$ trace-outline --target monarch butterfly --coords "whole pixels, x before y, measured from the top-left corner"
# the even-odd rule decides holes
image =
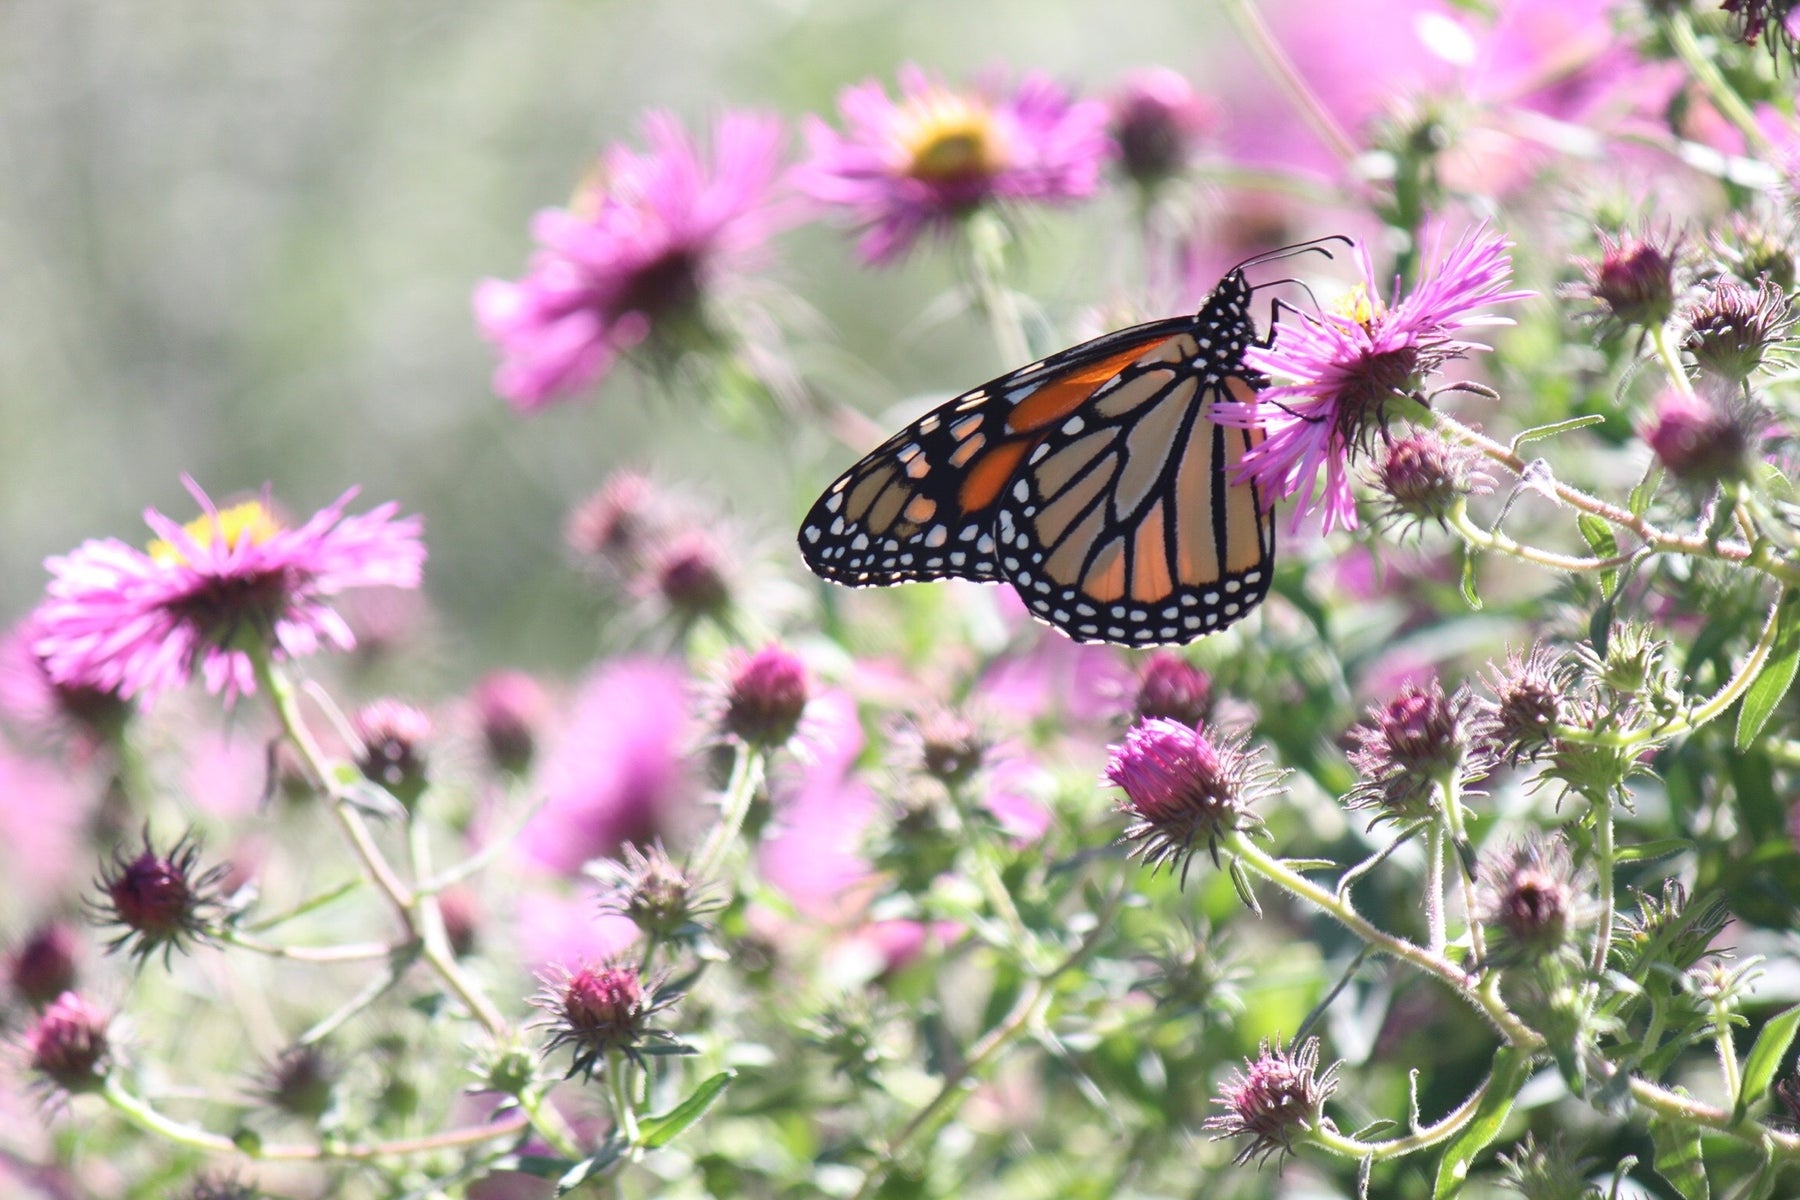
[[[1208,410],[1219,399],[1252,402],[1268,380],[1243,364],[1244,351],[1258,340],[1245,268],[1320,246],[1311,241],[1253,258],[1227,271],[1193,316],[1163,319],[1103,335],[996,378],[950,400],[893,436],[839,477],[812,506],[798,533],[802,556],[815,575],[852,587],[954,578],[1011,583],[1034,615],[1077,641],[1136,646],[1190,642],[1238,621],[1267,596],[1276,549],[1271,500],[1256,483],[1234,481],[1233,470],[1263,434],[1213,423]]]

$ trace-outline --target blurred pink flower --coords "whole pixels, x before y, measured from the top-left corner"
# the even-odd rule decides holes
[[[629,918],[599,912],[599,898],[594,887],[581,887],[573,896],[533,887],[519,891],[512,915],[518,952],[524,967],[534,972],[550,966],[576,967],[579,963],[606,959],[623,951],[639,937],[638,929]]]
[[[27,912],[62,893],[70,893],[88,883],[96,862],[85,841],[85,827],[91,808],[91,789],[66,772],[38,760],[17,755],[0,740],[0,878],[6,881],[6,905],[8,912]]]
[[[267,730],[236,728],[190,727],[183,777],[183,793],[199,809],[211,815],[228,819],[251,816],[262,806],[270,787],[270,742]]]
[[[344,507],[358,492],[352,488],[296,530],[281,525],[265,496],[220,511],[191,479],[182,480],[205,514],[183,527],[152,508],[144,518],[158,536],[144,552],[113,538],[88,540],[69,554],[46,560],[53,581],[36,615],[40,632],[33,646],[54,683],[110,690],[127,699],[142,694],[147,701],[200,675],[209,691],[230,698],[255,691],[254,668],[244,640],[255,636],[276,659],[313,654],[326,644],[347,650],[356,644],[350,627],[326,601],[349,588],[386,586],[417,587],[425,554],[419,517],[393,519],[399,506],[390,502],[358,516],[345,516]]]
[[[995,598],[999,608],[1022,630],[1033,634],[1019,651],[997,658],[975,686],[980,709],[1026,724],[1057,716],[1077,724],[1096,724],[1109,718],[1117,709],[1117,698],[1131,690],[1135,682],[1131,671],[1113,648],[1098,643],[1076,643],[1063,636],[1050,634],[1026,618],[1027,610],[1012,589],[1002,589]]]
[[[694,317],[701,302],[727,274],[755,263],[756,252],[786,220],[773,197],[784,134],[778,119],[747,112],[725,113],[715,123],[707,156],[672,115],[654,111],[642,122],[648,153],[614,145],[569,208],[539,212],[532,231],[540,247],[520,281],[484,280],[472,298],[482,333],[501,348],[502,359],[493,388],[521,412],[532,412],[583,388],[608,373],[619,354],[645,342],[661,324]]]
[[[41,656],[32,648],[41,635],[41,624],[35,613],[19,621],[0,641],[0,716],[7,731],[35,747],[64,747],[83,760],[116,737],[132,708],[113,691],[76,684],[59,684],[52,680]]]
[[[831,690],[814,697],[808,709],[808,740],[812,753],[791,764],[771,786],[776,810],[776,832],[762,844],[759,867],[764,878],[791,898],[798,909],[820,918],[842,918],[848,890],[868,876],[870,868],[860,849],[862,833],[875,808],[875,794],[854,774],[854,764],[865,742],[854,701],[846,692]]]
[[[693,786],[685,750],[695,736],[690,724],[687,679],[679,668],[650,659],[624,659],[608,663],[589,676],[575,697],[567,726],[543,760],[537,777],[546,802],[520,836],[521,851],[532,861],[573,876],[588,859],[614,854],[627,842],[646,845],[681,822],[691,802]]]
[[[1439,245],[1427,246],[1418,284],[1409,295],[1384,303],[1365,246],[1356,247],[1364,281],[1350,313],[1307,316],[1279,327],[1272,347],[1251,346],[1244,357],[1247,367],[1290,381],[1264,389],[1253,403],[1223,402],[1213,407],[1219,424],[1264,430],[1267,439],[1245,455],[1238,473],[1279,497],[1301,493],[1294,521],[1322,504],[1326,530],[1357,527],[1349,464],[1386,425],[1385,405],[1395,396],[1413,393],[1444,364],[1486,346],[1457,337],[1466,328],[1512,323],[1507,319],[1479,314],[1486,306],[1525,299],[1534,293],[1504,290],[1510,278],[1509,240],[1477,227],[1446,252]],[[1326,476],[1322,490],[1316,479],[1322,467]]]
[[[1095,101],[1072,101],[1062,88],[1040,74],[1027,74],[1009,94],[998,74],[982,78],[972,89],[956,90],[911,64],[900,69],[900,99],[896,102],[873,80],[841,92],[838,106],[848,131],[841,134],[814,117],[805,126],[810,157],[794,170],[795,186],[825,205],[845,209],[865,231],[857,249],[867,263],[893,262],[927,231],[948,231],[958,219],[987,203],[1012,201],[1058,202],[1086,197],[1097,191],[1102,166],[1109,153],[1106,107]]]

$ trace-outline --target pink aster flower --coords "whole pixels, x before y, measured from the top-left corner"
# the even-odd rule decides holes
[[[1027,74],[1009,95],[997,77],[988,77],[969,90],[955,91],[915,66],[901,68],[899,101],[891,100],[880,83],[870,82],[843,91],[838,106],[848,130],[841,134],[814,117],[805,128],[811,156],[794,171],[796,187],[826,205],[846,210],[865,231],[858,252],[867,263],[888,263],[902,254],[927,230],[949,230],[957,220],[989,202],[1022,201],[1058,202],[1093,195],[1110,152],[1107,109],[1096,101],[1072,101],[1062,88],[1040,74]]]
[[[1385,428],[1389,399],[1417,395],[1425,380],[1450,361],[1489,347],[1458,337],[1465,328],[1513,323],[1507,318],[1479,314],[1486,306],[1528,298],[1533,292],[1505,290],[1510,275],[1509,241],[1482,228],[1466,235],[1445,255],[1438,246],[1427,246],[1420,282],[1411,294],[1383,304],[1365,246],[1355,249],[1364,277],[1348,313],[1302,314],[1297,322],[1280,326],[1272,347],[1251,347],[1244,356],[1247,367],[1290,381],[1263,389],[1254,403],[1219,403],[1213,414],[1222,425],[1262,429],[1267,440],[1244,456],[1237,477],[1253,480],[1276,496],[1302,495],[1294,520],[1324,504],[1324,529],[1357,527],[1349,466]],[[1321,467],[1326,472],[1322,491],[1316,478]]]
[[[727,112],[715,122],[708,156],[669,113],[650,113],[643,122],[647,153],[615,145],[603,156],[592,181],[567,209],[542,210],[532,224],[539,247],[523,280],[483,280],[473,295],[475,313],[483,334],[498,345],[503,357],[494,377],[494,389],[521,412],[532,412],[579,390],[608,373],[617,358],[661,330],[698,318],[701,302],[727,274],[748,264],[785,218],[773,198],[783,136],[779,121],[766,115]]]
[[[205,514],[184,526],[149,508],[144,519],[158,537],[143,551],[115,539],[94,539],[45,563],[53,578],[36,616],[40,629],[32,648],[52,681],[151,699],[200,675],[209,692],[233,697],[256,690],[250,643],[280,659],[313,654],[326,644],[346,651],[356,644],[349,626],[327,601],[346,589],[383,586],[418,587],[425,554],[419,517],[395,518],[398,506],[392,502],[352,517],[343,510],[359,489],[352,488],[297,529],[285,527],[265,495],[220,511],[191,478],[182,480]]]

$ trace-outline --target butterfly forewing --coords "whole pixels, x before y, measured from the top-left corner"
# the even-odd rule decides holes
[[[1222,399],[1251,400],[1264,381],[1241,362],[1256,329],[1248,314],[1249,290],[1237,272],[1226,276],[1197,316],[1160,321],[1104,335],[990,382],[950,401],[893,437],[832,484],[801,525],[800,545],[809,567],[826,579],[857,586],[954,577],[1011,582],[1034,614],[1077,640],[1136,645],[1186,642],[1233,623],[1265,596],[1275,553],[1273,518],[1254,484],[1232,482],[1232,470],[1262,435],[1213,423],[1211,406]]]

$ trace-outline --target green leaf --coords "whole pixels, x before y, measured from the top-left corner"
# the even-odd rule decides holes
[[[1776,616],[1777,628],[1774,642],[1758,676],[1746,692],[1741,703],[1735,741],[1736,749],[1741,752],[1752,744],[1790,687],[1800,666],[1800,590],[1790,590],[1784,593]]]
[[[1577,522],[1580,532],[1597,558],[1609,558],[1618,555],[1618,543],[1609,525],[1599,518],[1587,513],[1578,514]],[[1610,600],[1616,588],[1619,574],[1617,568],[1608,568],[1600,573],[1599,579],[1602,596]]]
[[[1512,440],[1511,449],[1516,453],[1521,445],[1534,440],[1538,440],[1602,423],[1607,419],[1601,414],[1591,414],[1553,423],[1529,428],[1516,435]]]
[[[728,1070],[714,1075],[704,1081],[687,1097],[667,1113],[647,1118],[640,1123],[640,1141],[645,1147],[653,1149],[667,1144],[702,1116],[723,1092],[735,1077],[736,1072]]]
[[[1665,838],[1642,843],[1618,849],[1615,854],[1615,862],[1649,862],[1673,856],[1694,849],[1694,843],[1688,838]]]
[[[615,1135],[609,1138],[594,1154],[570,1167],[556,1182],[554,1196],[560,1198],[588,1184],[604,1178],[607,1171],[624,1153],[626,1146],[624,1139]]]
[[[1496,1052],[1486,1091],[1473,1118],[1447,1146],[1440,1161],[1431,1200],[1449,1200],[1460,1192],[1476,1157],[1497,1138],[1529,1073],[1530,1056],[1510,1047],[1503,1047]]]
[[[494,1159],[488,1164],[491,1169],[521,1172],[536,1178],[555,1180],[575,1165],[574,1161],[564,1157],[526,1154],[510,1154]]]
[[[1634,517],[1643,517],[1662,481],[1664,473],[1660,468],[1653,467],[1630,493],[1628,500],[1628,509]]]
[[[1463,547],[1461,581],[1462,596],[1472,609],[1479,611],[1484,606],[1477,588],[1475,557],[1474,552],[1466,543]]]
[[[1686,1200],[1709,1200],[1709,1190],[1703,1163],[1700,1133],[1698,1127],[1657,1116],[1650,1121],[1650,1132],[1655,1151],[1654,1168]]]
[[[1786,1052],[1800,1030],[1800,1005],[1795,1005],[1776,1015],[1765,1024],[1744,1063],[1740,1091],[1733,1113],[1733,1123],[1742,1119],[1750,1105],[1765,1093],[1775,1078]]]

